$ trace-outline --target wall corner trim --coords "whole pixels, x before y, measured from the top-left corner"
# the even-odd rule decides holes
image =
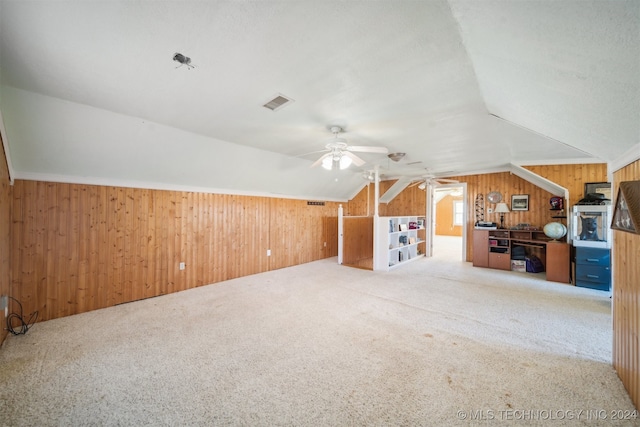
[[[10,153],[8,140],[1,109],[0,111],[0,136],[2,140],[2,143],[5,155],[9,177],[9,182],[13,187],[14,183],[15,175],[13,170]]]
[[[626,166],[640,159],[640,143],[637,143],[628,150],[622,155],[616,159],[608,163],[608,170],[610,174],[621,169]]]
[[[529,170],[514,164],[510,164],[510,172],[531,183],[551,193],[556,196],[564,197],[568,197],[568,190],[564,187],[537,174]]]

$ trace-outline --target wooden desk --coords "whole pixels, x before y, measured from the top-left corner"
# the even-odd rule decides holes
[[[492,230],[474,229],[473,266],[486,267],[507,270],[511,270],[511,257],[513,246],[525,246],[529,252],[539,255],[545,267],[547,280],[563,283],[570,283],[570,245],[561,241],[552,241],[541,231],[505,230]]]

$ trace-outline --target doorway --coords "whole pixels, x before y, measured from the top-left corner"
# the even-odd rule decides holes
[[[444,184],[434,183],[430,186],[429,209],[432,220],[430,224],[430,256],[451,261],[466,261],[467,214],[468,210],[466,199],[467,187],[466,183],[450,183]]]

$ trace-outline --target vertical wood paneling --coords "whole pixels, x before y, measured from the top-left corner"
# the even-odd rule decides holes
[[[640,234],[635,234],[613,230],[612,261],[613,295],[613,365],[636,407],[640,409],[640,262]],[[620,182],[640,180],[640,159],[614,173],[613,192],[614,204]]]
[[[533,226],[543,227],[546,223],[557,220],[552,218],[554,212],[550,211],[549,199],[553,196],[550,193],[508,172],[500,173],[451,177],[467,184],[467,197],[468,215],[467,220],[467,260],[473,260],[473,234],[473,228],[475,221],[475,199],[478,194],[483,194],[485,198],[485,220],[499,222],[499,214],[488,214],[487,209],[496,207],[486,201],[486,195],[491,191],[499,191],[511,209],[511,196],[517,194],[529,194],[529,211],[515,211],[505,214],[505,227],[511,227],[521,223],[527,223]],[[589,182],[606,182],[606,165],[599,164],[577,165],[527,166],[529,170],[555,182],[569,190],[571,198],[564,208],[568,208],[583,197],[584,183]]]
[[[12,243],[11,237],[11,205],[12,191],[9,180],[9,175],[6,157],[3,149],[0,149],[0,245],[0,295],[10,295],[10,285],[11,281],[10,264],[10,259]],[[4,313],[0,317],[2,325],[0,328],[0,345],[7,336],[7,332],[4,326]],[[2,141],[0,138],[0,147],[3,147]]]
[[[10,223],[10,243],[6,250],[6,259],[3,252],[3,258],[9,265],[6,272],[2,271],[0,274],[11,276],[11,282],[10,286],[5,285],[0,283],[0,289],[15,298],[21,301],[21,289],[14,287],[14,277],[30,277],[27,269],[23,267],[23,259],[26,259],[26,255],[28,250],[23,234],[22,220],[19,221],[12,218],[12,213],[17,214],[17,218],[22,218],[24,200],[21,189],[11,188],[11,200],[0,200],[0,217],[2,221],[9,219]],[[0,342],[6,338],[7,332],[3,330],[0,334]],[[0,251],[4,251],[6,246],[0,246]],[[4,188],[0,197],[5,197]],[[7,219],[3,216],[7,214]],[[10,303],[11,308],[14,303]],[[1,228],[5,225],[0,225]]]
[[[191,288],[220,281],[337,255],[337,203],[328,203],[324,206],[307,206],[306,201],[243,196],[180,192],[26,181],[17,181],[8,203],[11,235],[10,246],[15,248],[15,256],[11,257],[8,270],[17,272],[11,280],[10,293],[21,301],[27,314],[38,309],[40,321]],[[186,264],[186,270],[179,270],[180,261]],[[266,250],[272,248],[272,257],[267,257]]]
[[[323,222],[323,254],[322,258],[337,256],[338,250],[338,216],[325,216]]]
[[[96,208],[94,212],[96,216],[94,224],[95,230],[94,238],[93,253],[96,258],[97,272],[97,291],[95,295],[93,303],[96,308],[101,308],[109,306],[109,303],[113,301],[109,294],[108,267],[108,252],[106,243],[108,236],[107,231],[108,187],[98,187]],[[42,203],[47,203],[45,198]]]
[[[36,264],[34,268],[36,272],[36,281],[35,286],[30,297],[34,300],[36,304],[40,304],[45,310],[50,310],[48,303],[49,291],[48,293],[46,278],[48,268],[46,263],[48,234],[48,227],[51,220],[48,216],[50,209],[44,202],[45,196],[46,185],[35,187],[36,193],[36,203],[33,207],[33,214],[37,219],[37,231],[35,253]],[[51,312],[42,312],[43,316],[50,316]],[[56,201],[54,196],[52,202],[55,206]]]
[[[273,270],[325,258],[336,254],[328,254],[324,244],[327,233],[323,233],[323,226],[325,217],[337,217],[338,203],[326,202],[324,206],[308,206],[306,201],[283,199],[271,199],[269,247],[272,255],[269,259],[269,268]],[[332,222],[336,227],[335,235],[337,239],[337,222]]]
[[[373,214],[372,204],[369,204],[370,192],[372,195],[374,184],[366,184],[356,196],[347,203],[344,207],[344,216],[372,216]]]
[[[373,216],[367,217],[344,217],[343,228],[343,265],[363,267],[364,268],[373,269]]]
[[[532,166],[525,166],[525,168],[562,186],[569,190],[569,201],[565,201],[565,207],[571,207],[584,197],[584,184],[590,182],[607,182],[607,166],[604,162],[597,164],[556,165]]]
[[[436,235],[457,236],[462,236],[462,226],[454,225],[454,201],[462,200],[462,197],[454,197],[450,195],[447,195],[436,204],[436,216],[435,233]]]
[[[413,185],[406,188],[388,204],[381,204],[379,208],[380,212],[380,216],[404,216],[408,215],[415,216],[421,216],[425,215],[426,209],[426,192],[418,188],[418,185]],[[385,181],[380,183],[381,185],[381,194],[389,188],[395,181]]]

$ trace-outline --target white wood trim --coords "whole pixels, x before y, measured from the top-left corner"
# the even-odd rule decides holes
[[[606,163],[606,160],[601,159],[593,157],[587,158],[575,158],[571,159],[551,160],[548,159],[544,160],[535,160],[517,161],[511,163],[521,166],[531,166],[554,165],[579,164],[591,164]]]
[[[6,159],[9,177],[9,181],[10,185],[14,185],[14,178],[15,174],[12,165],[8,139],[1,110],[0,113],[0,135],[2,139],[3,147]]]
[[[321,198],[317,196],[293,196],[275,193],[263,192],[254,192],[235,189],[226,189],[170,184],[166,183],[136,181],[128,180],[122,180],[99,177],[85,177],[25,172],[20,172],[15,174],[15,179],[50,182],[90,185],[123,187],[128,188],[190,192],[213,194],[224,194],[274,198],[334,202],[345,203],[349,201],[345,199]]]
[[[383,196],[379,198],[379,203],[389,203],[407,187],[411,182],[413,178],[404,176],[406,177],[401,177],[385,192]]]
[[[551,193],[556,196],[565,197],[568,192],[566,188],[535,173],[518,165],[512,164],[510,170],[514,174],[527,181]]]
[[[436,184],[430,184],[427,187],[427,219],[429,226],[427,229],[427,248],[426,252],[428,257],[433,256],[433,241],[435,237],[435,225],[434,218],[437,202],[434,194],[436,188],[462,188],[463,215],[462,234],[462,247],[461,260],[466,263],[467,259],[467,255],[466,251],[467,247],[467,239],[468,221],[466,221],[469,210],[467,199],[468,183],[464,182],[458,183]]]
[[[337,257],[339,266],[343,264],[343,250],[344,250],[343,246],[344,242],[343,238],[344,228],[344,216],[343,207],[341,203],[338,208],[338,253]]]
[[[608,170],[610,174],[640,159],[640,143],[637,143],[628,150],[622,155],[618,158],[608,163]]]

